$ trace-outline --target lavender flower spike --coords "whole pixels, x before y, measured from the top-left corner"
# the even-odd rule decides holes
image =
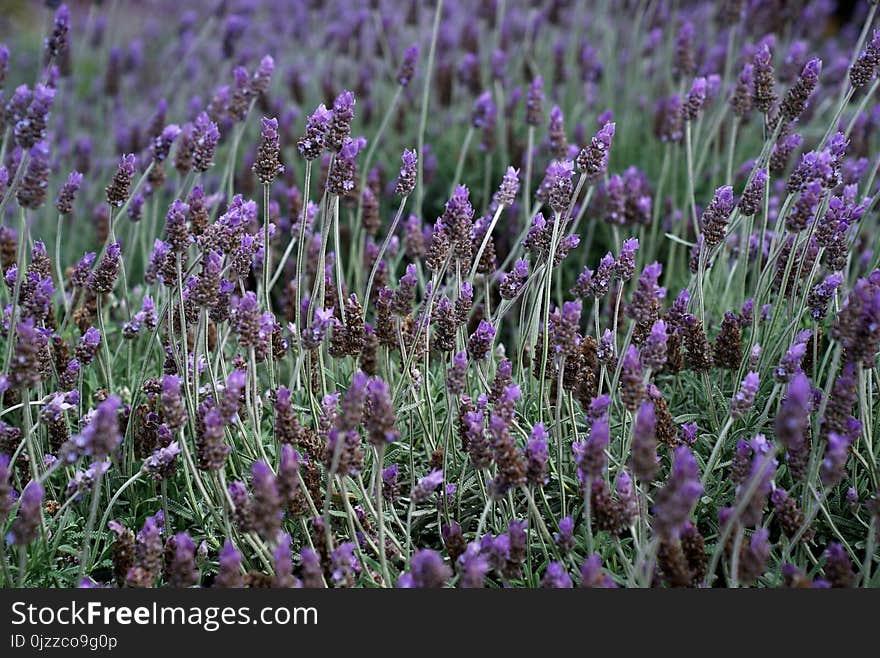
[[[639,408],[632,430],[632,466],[634,474],[645,483],[652,481],[657,471],[656,417],[653,403],[649,401],[643,403]]]
[[[735,204],[733,193],[731,186],[723,186],[716,189],[714,196],[702,214],[700,225],[705,244],[709,249],[721,243],[725,235],[729,218]]]
[[[754,404],[755,398],[758,391],[760,381],[758,372],[749,372],[743,380],[739,390],[731,400],[729,409],[731,417],[736,418],[740,418],[746,414]]]
[[[44,489],[38,481],[31,480],[22,492],[17,516],[6,539],[7,543],[19,546],[24,546],[34,541],[40,534],[42,507],[43,503]]]
[[[592,139],[590,145],[581,150],[576,160],[577,168],[586,178],[587,182],[592,184],[598,182],[605,174],[607,170],[609,157],[616,126],[615,122],[609,122],[604,124]]]

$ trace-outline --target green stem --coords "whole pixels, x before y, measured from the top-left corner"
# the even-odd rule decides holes
[[[424,154],[424,139],[428,113],[428,106],[434,62],[439,31],[440,21],[443,9],[443,0],[438,0],[434,15],[431,40],[429,49],[423,86],[420,113],[418,138],[417,142],[418,146],[418,182],[415,212],[417,216],[421,216],[423,202],[425,193],[424,186],[423,166]]]

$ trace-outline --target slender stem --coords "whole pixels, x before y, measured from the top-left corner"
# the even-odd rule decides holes
[[[870,520],[868,535],[866,541],[865,556],[861,566],[861,587],[871,587],[871,572],[874,559],[874,552],[877,532],[878,532],[876,515]]]
[[[262,270],[263,277],[262,279],[265,309],[271,312],[272,308],[271,301],[271,284],[270,280],[271,266],[270,223],[271,225],[269,214],[270,184],[263,184],[263,208],[264,250]]]
[[[376,515],[378,523],[378,536],[380,560],[384,582],[386,587],[392,586],[392,581],[390,572],[387,561],[385,538],[385,522],[383,508],[384,499],[382,485],[382,469],[384,461],[385,446],[383,445],[376,448],[376,462],[374,465],[374,492],[376,503]]]
[[[343,322],[345,322],[345,306],[343,292],[343,281],[341,251],[341,244],[339,226],[339,211],[340,201],[339,196],[334,196],[332,200],[333,211],[332,214],[332,223],[334,238],[334,254],[335,274],[337,293],[337,298],[339,305],[339,311]]]
[[[26,252],[28,240],[28,225],[24,208],[22,208],[19,217],[19,222],[17,264],[17,269],[11,302],[11,308],[8,326],[10,331],[7,339],[3,365],[3,373],[9,372],[9,367],[14,350],[15,341],[14,336],[17,326],[17,317],[22,281],[24,277]]]
[[[364,317],[365,319],[371,295],[373,282],[380,263],[392,240],[400,220],[408,197],[402,197],[398,210],[382,244],[371,269],[366,288],[363,300]]]
[[[296,263],[297,269],[296,290],[297,288],[297,306],[296,311],[297,325],[299,328],[299,315],[300,295],[301,289],[300,285],[302,254],[303,250],[302,246],[305,238],[305,233],[306,221],[308,213],[309,198],[309,191],[312,162],[307,160],[305,167],[305,178],[303,194],[303,210],[300,225],[300,232],[297,240],[291,239],[276,268],[276,270],[269,283],[269,287],[272,288],[280,277],[284,270],[285,266],[295,244],[297,245],[297,259]]]
[[[428,104],[440,23],[443,7],[443,0],[438,0],[434,15],[431,40],[429,49],[423,86],[420,113],[418,138],[417,142],[418,146],[418,182],[415,213],[421,215],[425,191],[424,186],[423,166],[424,154],[424,139],[428,113]]]
[[[483,253],[488,244],[492,233],[505,207],[506,206],[499,205],[494,214],[473,260],[473,264],[470,272],[468,278],[469,283],[473,283],[473,281]]]
[[[527,230],[530,222],[530,206],[531,192],[530,187],[531,185],[533,150],[534,152],[535,127],[530,125],[527,132],[527,143],[525,171],[522,188],[523,189],[522,204],[524,215],[524,222],[525,230]]]
[[[696,208],[693,157],[692,132],[692,122],[687,121],[685,125],[686,155],[687,177],[687,192],[691,218],[695,237],[699,234],[699,229]]]
[[[460,182],[464,164],[467,154],[468,149],[474,133],[474,129],[473,125],[469,125],[465,135],[464,139],[460,148],[453,179],[449,195],[453,195],[456,187]]]

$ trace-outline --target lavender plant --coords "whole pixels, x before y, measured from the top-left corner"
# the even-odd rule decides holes
[[[325,2],[151,2],[26,8],[0,17],[0,466],[0,578],[5,587],[880,587],[880,393],[880,250],[877,237],[880,39],[876,2],[863,2],[842,18],[832,2],[484,2],[394,0]]]

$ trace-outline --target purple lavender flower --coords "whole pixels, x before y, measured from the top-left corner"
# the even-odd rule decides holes
[[[181,393],[181,381],[179,377],[170,374],[164,376],[162,380],[161,400],[162,408],[162,416],[165,423],[172,429],[178,429],[184,426],[187,419],[187,414]]]
[[[329,111],[324,104],[320,104],[307,120],[305,134],[297,141],[297,147],[301,155],[308,161],[312,161],[318,158],[324,149],[326,132],[333,113]]]
[[[171,147],[173,143],[181,133],[181,128],[176,124],[169,124],[163,128],[160,134],[155,136],[152,140],[150,146],[152,157],[155,163],[161,163],[166,160],[170,152]]]
[[[820,73],[822,69],[822,61],[818,58],[812,58],[806,63],[800,76],[788,91],[780,106],[780,112],[787,120],[792,121],[798,118],[806,108],[809,98],[817,86]]]
[[[842,479],[845,473],[845,468],[846,462],[849,456],[852,439],[846,435],[842,435],[832,431],[828,433],[826,451],[820,469],[820,476],[823,484],[829,487],[833,486]]]
[[[262,57],[259,64],[253,74],[250,81],[250,90],[255,95],[265,94],[267,92],[275,66],[275,62],[273,57],[267,54]]]
[[[729,411],[732,418],[740,418],[746,414],[753,406],[760,382],[759,375],[757,372],[748,372],[742,382],[740,388],[731,400],[729,407]]]
[[[241,297],[233,296],[231,301],[232,305],[232,311],[230,317],[230,323],[233,333],[238,335],[239,344],[244,347],[255,347],[259,345],[259,310],[256,295],[253,291],[248,291]]]
[[[280,147],[277,118],[261,117],[261,137],[253,170],[257,177],[263,185],[269,185],[284,169],[280,161]]]
[[[779,174],[787,168],[791,155],[801,144],[803,140],[802,136],[797,133],[793,133],[777,141],[772,150],[769,164],[769,168],[771,173]]]
[[[589,437],[584,441],[575,442],[572,447],[578,470],[578,479],[587,486],[592,482],[600,479],[603,475],[607,465],[607,458],[605,453],[610,441],[610,431],[607,416],[603,414],[603,416],[594,419],[591,425]]]
[[[442,588],[452,575],[452,570],[444,562],[439,553],[429,549],[423,549],[416,552],[410,560],[410,571],[402,575],[398,581],[397,586],[403,588]]]
[[[195,556],[196,548],[194,543],[187,533],[177,533],[169,542],[174,547],[171,559],[167,566],[167,583],[168,587],[181,588],[191,587],[198,583],[200,574],[195,565]]]
[[[549,316],[549,333],[550,343],[554,353],[564,355],[575,355],[580,344],[580,336],[578,332],[582,308],[580,300],[569,302],[564,302],[562,309],[555,309]]]
[[[293,575],[293,566],[291,554],[291,538],[289,534],[283,533],[279,538],[276,546],[273,552],[273,559],[274,579],[273,586],[277,588],[284,588],[297,587],[301,584]]]
[[[56,202],[56,208],[60,214],[65,215],[72,213],[75,200],[83,179],[83,175],[76,171],[72,171],[67,180],[59,192]]]
[[[655,106],[654,115],[654,133],[663,143],[680,143],[684,136],[683,127],[683,122],[682,105],[680,97],[676,94],[664,99],[659,100]]]
[[[68,37],[70,25],[70,15],[69,10],[66,4],[61,4],[55,12],[52,31],[46,38],[44,44],[45,55],[48,61],[56,58],[64,52],[68,46]]]
[[[681,437],[684,444],[692,447],[696,443],[698,427],[696,423],[692,422],[689,422],[682,425],[681,430]]]
[[[45,202],[48,184],[49,172],[49,144],[45,141],[39,141],[29,151],[30,158],[21,181],[16,192],[16,199],[22,208],[33,210],[39,209]]]
[[[574,546],[573,529],[574,531],[574,520],[569,516],[561,518],[558,524],[558,532],[553,535],[557,547],[564,553],[571,551]]]
[[[747,217],[752,216],[759,212],[761,209],[764,198],[767,179],[767,169],[759,169],[746,186],[738,203],[738,207],[741,214]]]
[[[189,206],[179,199],[175,199],[168,208],[168,212],[165,216],[165,231],[168,235],[168,241],[173,249],[179,253],[185,251],[192,239],[186,224],[186,218],[189,213]]]
[[[519,191],[519,171],[513,167],[509,166],[505,173],[497,191],[493,196],[493,203],[498,206],[509,206],[513,204]]]
[[[121,207],[130,196],[132,178],[135,172],[135,165],[136,159],[133,153],[121,157],[114,177],[106,189],[106,200],[112,206]]]
[[[621,399],[626,409],[635,413],[645,395],[642,366],[637,348],[630,344],[621,364],[620,385],[620,391]]]
[[[591,140],[590,145],[581,150],[576,161],[578,170],[585,176],[588,183],[594,184],[600,180],[607,172],[609,156],[613,138],[615,133],[616,124],[610,121],[605,123]]]
[[[463,588],[483,588],[486,575],[490,569],[490,563],[478,541],[468,544],[463,554],[458,558],[459,570],[461,577],[458,585]]]
[[[741,120],[748,117],[752,109],[753,68],[752,64],[747,62],[743,66],[742,70],[738,76],[730,102],[735,115]]]
[[[489,321],[481,320],[479,326],[468,339],[467,350],[469,355],[473,360],[478,361],[485,359],[488,355],[494,341],[496,330]]]
[[[617,586],[610,577],[602,571],[602,560],[599,554],[594,553],[586,558],[580,570],[581,576],[581,587],[586,588],[616,588]]]
[[[846,550],[843,545],[837,542],[831,542],[822,556],[825,558],[824,574],[826,578],[830,583],[832,587],[841,588],[854,586],[857,576],[853,571],[852,564]]]
[[[355,97],[353,92],[345,90],[336,97],[333,104],[333,108],[326,136],[328,145],[335,151],[339,152],[351,134],[351,123],[354,117],[354,113]]]
[[[750,585],[760,576],[764,573],[770,553],[769,532],[765,527],[756,531],[751,537],[740,556],[738,577],[741,583],[745,585]]]
[[[109,245],[104,256],[95,269],[89,274],[87,282],[88,287],[96,294],[109,294],[113,289],[118,275],[121,252],[121,245],[118,241]]]
[[[762,114],[767,114],[776,100],[777,96],[775,89],[774,70],[772,65],[770,48],[767,43],[762,43],[755,52],[753,59],[753,99],[754,105]]]
[[[806,433],[809,426],[809,416],[813,402],[812,388],[809,380],[803,372],[798,372],[791,380],[788,387],[775,419],[775,429],[776,437],[786,447],[789,467],[795,477],[801,477],[805,472],[808,455]]]
[[[400,438],[400,433],[396,426],[396,419],[392,402],[390,389],[387,383],[378,378],[373,378],[367,386],[367,411],[365,423],[369,439],[374,445],[381,446],[395,441]]]
[[[195,171],[203,173],[213,167],[216,149],[220,136],[219,128],[209,117],[206,113],[202,112],[197,116],[192,129],[192,166]]]
[[[28,317],[18,323],[15,333],[16,337],[14,356],[10,365],[8,380],[4,380],[4,386],[10,386],[21,389],[34,387],[38,385],[42,378],[40,363],[43,359],[48,343],[47,333],[36,325],[34,318]]]
[[[594,423],[598,421],[603,421],[607,422],[608,418],[608,410],[611,404],[611,396],[607,394],[602,394],[592,399],[587,410],[587,418],[591,426]]]
[[[214,586],[222,588],[240,588],[244,587],[244,583],[241,573],[242,555],[235,547],[230,540],[227,539],[219,553],[218,558],[218,563],[219,569],[214,581]]]
[[[527,95],[526,108],[526,124],[533,127],[541,124],[542,120],[544,96],[543,89],[543,78],[537,75],[530,83]]]
[[[342,196],[353,193],[356,188],[356,165],[355,161],[359,153],[366,144],[365,138],[360,137],[356,139],[346,139],[339,149],[338,154],[327,177],[327,190],[332,194]]]
[[[253,463],[252,468],[252,482],[253,500],[251,506],[253,517],[254,530],[266,541],[273,541],[280,529],[281,517],[281,500],[275,477],[267,464],[260,460]]]
[[[826,315],[830,301],[843,281],[842,274],[837,273],[828,275],[823,281],[813,287],[808,296],[807,303],[811,316],[816,320],[822,320]]]
[[[695,29],[693,23],[688,20],[684,20],[681,24],[675,37],[673,67],[673,72],[677,78],[684,78],[693,74],[696,69],[695,52]]]
[[[600,261],[599,265],[591,278],[591,288],[592,296],[597,297],[602,297],[607,293],[614,273],[616,269],[616,261],[609,251]]]
[[[530,485],[541,487],[548,481],[548,449],[547,440],[549,435],[543,423],[538,423],[533,427],[529,441],[527,445],[525,454],[526,458],[527,480]]]
[[[21,495],[18,512],[6,539],[7,543],[19,546],[25,546],[33,542],[40,535],[41,527],[41,519],[44,491],[42,486],[37,480],[31,480],[25,487]]]
[[[38,83],[34,88],[30,104],[24,116],[14,123],[14,136],[17,143],[25,150],[30,149],[36,144],[46,138],[48,115],[55,97],[56,92],[54,88]]]
[[[509,272],[503,275],[499,285],[499,292],[502,298],[510,300],[516,299],[522,290],[528,276],[529,270],[529,261],[521,259],[516,261],[513,269]]]
[[[566,211],[571,201],[573,191],[572,178],[574,165],[572,161],[568,160],[554,160],[548,167],[546,173],[546,180],[548,191],[548,201],[551,208],[555,213],[560,214]]]
[[[635,260],[635,256],[636,252],[639,248],[639,242],[637,238],[628,238],[622,245],[620,254],[614,264],[614,274],[622,281],[628,281],[634,276],[636,267]]]
[[[326,310],[315,308],[313,320],[309,327],[303,332],[302,337],[303,347],[308,350],[313,350],[318,348],[323,342],[333,316],[333,307]]]
[[[122,403],[118,397],[111,396],[100,403],[92,415],[89,423],[78,436],[73,439],[76,446],[80,453],[98,459],[102,459],[113,455],[122,440],[119,424],[118,414]]]
[[[684,446],[675,449],[671,474],[666,484],[655,496],[653,515],[655,531],[662,537],[668,539],[677,537],[691,512],[703,492],[696,461],[690,449]]]
[[[484,128],[492,121],[494,121],[494,116],[496,112],[496,108],[493,102],[491,93],[487,91],[481,94],[474,102],[471,114],[471,123],[474,128]]]
[[[144,461],[144,468],[154,481],[159,481],[168,479],[174,472],[176,465],[176,459],[180,452],[179,444],[175,441],[168,445],[160,448],[153,452],[151,456]]]
[[[780,383],[788,383],[794,375],[800,371],[801,362],[806,353],[810,334],[808,331],[806,339],[802,340],[797,339],[789,348],[783,356],[774,371],[774,380]]]
[[[419,504],[427,500],[435,490],[436,490],[442,485],[444,478],[442,470],[437,469],[432,471],[426,476],[420,479],[412,491],[411,498],[413,504]]]
[[[785,227],[793,233],[805,230],[816,215],[817,210],[824,196],[825,192],[821,181],[815,179],[809,181],[804,184],[798,197],[785,219]]]
[[[705,103],[707,92],[707,82],[705,77],[698,77],[693,82],[690,90],[682,107],[682,113],[683,117],[686,122],[691,122],[697,119]]]
[[[404,50],[400,65],[397,74],[397,81],[402,87],[406,87],[413,77],[420,50],[418,44],[413,44]]]
[[[633,473],[641,480],[647,483],[653,480],[657,470],[656,420],[654,405],[648,401],[641,404],[636,415],[632,430],[632,465]]]
[[[360,562],[354,553],[355,548],[355,544],[351,542],[346,542],[338,546],[333,552],[331,556],[331,577],[332,581],[336,587],[354,587],[356,576],[361,570]]]
[[[554,106],[551,110],[549,118],[548,133],[551,154],[555,160],[561,160],[565,158],[568,151],[568,143],[564,127],[564,117],[562,111],[558,106]]]
[[[405,149],[402,155],[403,166],[401,167],[397,183],[395,189],[395,194],[403,198],[409,196],[414,189],[417,181],[417,167],[418,157],[415,150]]]
[[[641,360],[644,366],[655,371],[661,369],[667,360],[667,346],[668,336],[666,324],[663,320],[657,320],[652,326],[651,330],[641,350],[640,355]]]
[[[540,587],[545,588],[558,589],[573,588],[572,582],[562,563],[558,562],[551,562],[548,566],[546,571],[541,581]]]
[[[735,205],[732,186],[723,186],[716,189],[714,196],[704,211],[700,219],[700,225],[705,245],[710,249],[720,244],[724,238],[730,215]]]
[[[880,286],[875,273],[870,277],[859,279],[854,285],[836,318],[831,334],[844,349],[846,362],[855,363],[872,364],[880,346]]]
[[[382,471],[382,489],[384,497],[391,502],[394,502],[397,498],[399,494],[398,474],[399,468],[397,464],[393,464]]]
[[[666,290],[657,284],[662,273],[662,265],[656,261],[646,266],[640,275],[637,287],[633,294],[630,302],[624,309],[627,316],[639,323],[650,323],[656,315],[658,303],[665,296]]]
[[[303,588],[325,588],[323,571],[321,564],[321,559],[316,551],[308,547],[305,547],[300,551],[302,584]]]
[[[0,454],[0,523],[4,523],[8,517],[13,505],[13,492],[10,483],[10,473],[9,466],[10,458],[4,454]]]

